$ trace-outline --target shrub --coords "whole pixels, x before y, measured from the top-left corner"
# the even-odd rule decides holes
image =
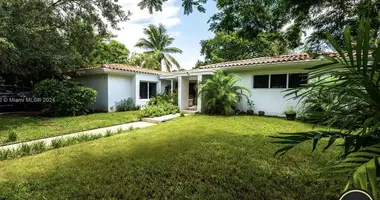
[[[206,100],[205,107],[206,105],[206,113],[213,114],[231,115],[236,107],[244,96],[249,101],[248,95],[242,92],[245,91],[251,96],[251,91],[244,87],[236,85],[237,82],[241,80],[238,76],[231,74],[227,74],[220,70],[218,70],[210,78],[203,81],[199,86],[199,90],[200,94],[204,96]]]
[[[178,108],[177,106],[170,103],[161,103],[157,105],[150,105],[145,108],[142,113],[142,116],[145,117],[156,117],[170,114],[174,114],[178,112]]]
[[[185,117],[185,115],[182,111],[180,114],[180,117]]]
[[[12,142],[17,141],[18,136],[15,130],[10,130],[8,133],[8,137],[7,142]]]
[[[136,106],[132,98],[127,98],[129,99],[124,99],[119,102],[116,103],[116,110],[117,112],[128,111],[138,110],[141,108],[138,106]]]
[[[36,85],[35,91],[36,96],[42,100],[44,109],[46,109],[47,113],[54,116],[69,116],[82,115],[90,112],[88,105],[95,103],[97,92],[93,89],[89,88],[78,83],[73,81],[60,81],[53,79],[48,79],[43,81]]]
[[[171,93],[167,93],[163,94],[159,94],[155,97],[151,98],[149,102],[148,101],[148,106],[153,105],[158,105],[164,103],[168,103],[172,104],[176,106],[178,106],[178,95],[177,93],[169,94]]]

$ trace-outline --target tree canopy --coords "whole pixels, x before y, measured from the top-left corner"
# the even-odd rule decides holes
[[[73,0],[5,0],[0,2],[0,75],[5,82],[23,85],[30,85],[47,78],[60,77],[63,71],[72,70],[89,64],[89,58],[99,39],[109,35],[109,26],[112,28],[117,28],[117,24],[128,19],[129,13],[125,13],[122,9],[120,5],[111,0],[95,0],[91,1]]]
[[[127,63],[129,58],[130,51],[127,49],[125,45],[115,40],[111,40],[110,42],[98,41],[90,57],[90,62],[93,64],[106,64],[104,63],[113,64],[118,64]]]
[[[210,25],[210,30],[215,33],[215,37],[211,39],[201,41],[201,54],[205,56],[205,60],[202,64],[207,64],[220,62],[237,60],[263,56],[273,56],[283,54],[301,45],[301,27],[297,24],[293,24],[283,31],[284,27],[289,23],[291,16],[287,11],[287,7],[284,0],[257,0],[253,1],[249,0],[218,0],[217,5],[219,12],[212,16],[209,21]]]

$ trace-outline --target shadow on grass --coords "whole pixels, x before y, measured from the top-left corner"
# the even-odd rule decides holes
[[[4,115],[0,116],[0,130],[6,132],[16,128],[21,127],[27,125],[39,126],[44,125],[49,125],[49,120],[46,118],[41,117],[32,115],[23,115],[15,114],[11,114],[9,115]],[[46,122],[46,124],[43,123]]]
[[[308,146],[302,146],[280,158],[274,158],[273,153],[279,147],[271,143],[268,137],[260,135],[239,135],[228,132],[221,132],[214,134],[202,134],[192,133],[190,128],[186,133],[172,137],[153,138],[134,134],[127,136],[108,138],[93,142],[82,146],[78,145],[59,151],[51,152],[50,158],[55,155],[55,159],[45,161],[51,164],[42,164],[39,170],[26,172],[24,182],[11,180],[0,183],[0,198],[11,199],[117,199],[233,199],[300,199],[316,200],[324,199],[325,183],[315,183],[315,170],[329,161],[329,156],[322,156],[312,157]],[[43,166],[50,166],[46,170]],[[44,160],[36,157],[33,159]]]

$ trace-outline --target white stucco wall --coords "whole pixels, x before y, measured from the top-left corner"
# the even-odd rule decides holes
[[[135,101],[136,105],[142,106],[146,105],[149,100],[150,99],[140,99],[140,81],[151,82],[157,83],[157,94],[160,93],[161,93],[161,83],[158,75],[142,74],[136,74],[134,78],[135,88]]]
[[[90,105],[90,107],[96,110],[101,111],[108,111],[108,78],[106,74],[98,74],[100,75],[96,75],[82,76],[75,79],[84,85],[88,87],[95,89],[97,91],[96,102],[94,105]]]
[[[161,93],[164,93],[165,91],[165,89],[166,87],[171,85],[171,81],[169,80],[161,80]]]
[[[116,111],[116,103],[124,99],[133,98],[132,94],[134,93],[135,88],[134,88],[132,83],[133,77],[131,76],[115,74],[108,74],[108,111],[111,112]]]
[[[259,71],[255,71],[235,72],[238,76],[242,78],[242,79],[238,84],[247,88],[252,92],[252,96],[249,98],[255,103],[254,110],[257,114],[258,111],[264,111],[266,115],[279,116],[283,116],[283,112],[288,106],[292,106],[297,110],[300,106],[297,100],[290,99],[290,97],[284,97],[286,89],[270,88],[253,88],[253,76],[256,75],[282,74],[295,73],[305,73],[306,71],[299,69],[272,69],[274,70]],[[248,108],[246,99],[243,99],[240,104],[239,107],[240,110],[246,111]]]

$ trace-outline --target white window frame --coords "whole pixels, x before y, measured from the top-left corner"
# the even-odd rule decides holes
[[[290,75],[293,74],[309,74],[306,72],[294,72],[292,73],[281,73],[265,74],[253,74],[252,77],[252,89],[265,89],[278,90],[282,90],[289,89],[289,85]],[[272,75],[282,75],[285,74],[286,76],[286,87],[284,88],[271,88],[271,79]],[[268,75],[268,87],[266,88],[255,88],[254,84],[254,80],[255,76],[261,76],[264,75]]]
[[[147,100],[151,99],[149,97],[150,95],[149,84],[153,83],[156,84],[156,94],[158,93],[157,88],[158,90],[158,82],[150,81],[146,81],[140,80],[139,83],[139,99],[142,100]],[[141,86],[140,88],[141,83],[147,83],[147,96],[148,98],[144,99],[146,98],[141,98],[141,90],[140,92]]]

